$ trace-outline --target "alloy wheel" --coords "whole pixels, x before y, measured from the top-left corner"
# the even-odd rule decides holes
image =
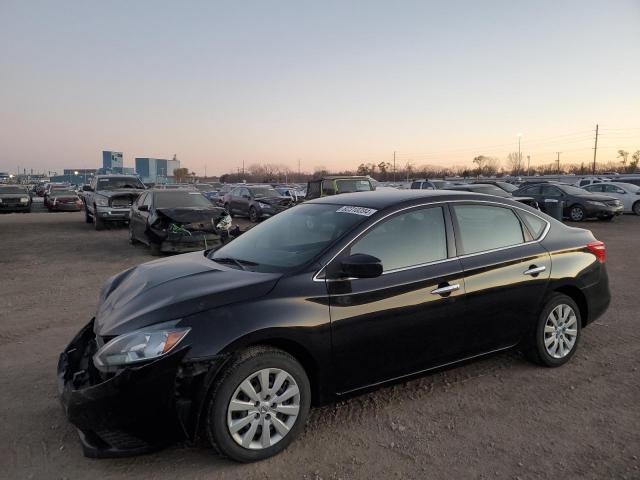
[[[584,211],[581,207],[577,206],[572,208],[570,212],[570,216],[573,221],[579,221],[583,220],[584,216]]]
[[[227,425],[230,435],[237,444],[247,449],[258,450],[271,447],[283,439],[290,431],[297,420],[300,409],[300,391],[294,377],[284,370],[277,368],[266,368],[253,373],[241,382],[231,397],[227,410]]]
[[[578,332],[577,317],[572,307],[566,304],[559,304],[550,312],[547,318],[544,329],[544,343],[547,353],[552,357],[558,359],[563,358],[569,354],[573,349],[576,343]]]

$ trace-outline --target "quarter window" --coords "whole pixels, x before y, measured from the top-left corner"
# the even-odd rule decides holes
[[[528,212],[522,211],[517,212],[523,220],[530,232],[533,238],[537,240],[541,236],[545,229],[547,224],[544,220],[537,216]]]
[[[481,205],[457,205],[453,206],[459,229],[460,241],[462,245],[463,254],[469,254],[519,244],[525,242],[521,224],[514,212],[510,208]]]
[[[376,226],[366,234],[351,247],[351,254],[360,253],[372,255],[380,259],[385,271],[414,266],[440,260],[447,259],[446,233],[443,212],[441,207],[417,209],[398,215]]]

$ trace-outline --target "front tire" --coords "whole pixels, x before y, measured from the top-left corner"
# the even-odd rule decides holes
[[[559,367],[569,361],[576,351],[581,332],[581,319],[579,307],[572,298],[563,294],[555,293],[549,299],[539,317],[534,330],[530,336],[527,348],[525,352],[530,360],[540,365],[548,367]]]
[[[105,227],[105,223],[103,219],[99,217],[97,213],[97,209],[94,205],[94,210],[93,221],[95,230],[98,231],[103,230]]]
[[[259,219],[259,217],[256,209],[254,208],[256,207],[250,207],[249,212],[249,217],[250,221],[254,223],[258,223]]]
[[[612,215],[610,216],[603,217],[600,219],[604,221],[611,222],[614,218],[614,216]]]
[[[265,459],[283,451],[303,430],[309,412],[311,396],[310,384],[305,370],[295,358],[282,350],[268,347],[252,347],[240,353],[223,372],[214,384],[207,408],[205,427],[209,441],[221,454],[240,462],[251,462]]]
[[[140,242],[136,239],[136,238],[132,227],[130,223],[129,226],[129,230],[128,228],[129,233],[128,238],[130,244],[133,245],[134,245]]]
[[[570,208],[569,215],[570,219],[573,221],[578,222],[582,221],[586,219],[586,213],[584,208],[580,205],[574,205]]]
[[[639,216],[640,216],[640,201],[637,201],[633,204],[632,209],[633,213]]]

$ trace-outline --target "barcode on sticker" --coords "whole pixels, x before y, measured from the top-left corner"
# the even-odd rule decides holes
[[[337,210],[337,213],[349,213],[364,216],[371,216],[378,210],[369,208],[352,206],[343,206]]]

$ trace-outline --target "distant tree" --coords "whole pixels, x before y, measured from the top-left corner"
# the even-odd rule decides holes
[[[183,183],[186,179],[189,174],[189,172],[188,168],[178,168],[173,170],[173,175],[176,182],[177,183]]]
[[[508,154],[507,159],[507,165],[510,170],[512,175],[517,175],[521,170],[522,165],[521,164],[521,155],[517,152],[513,152]]]
[[[632,159],[627,169],[628,173],[636,173],[636,171],[640,162],[640,150],[636,150],[632,155]]]
[[[621,149],[617,151],[618,155],[617,158],[621,158],[621,161],[623,169],[626,167],[629,152],[626,151],[622,149]]]

